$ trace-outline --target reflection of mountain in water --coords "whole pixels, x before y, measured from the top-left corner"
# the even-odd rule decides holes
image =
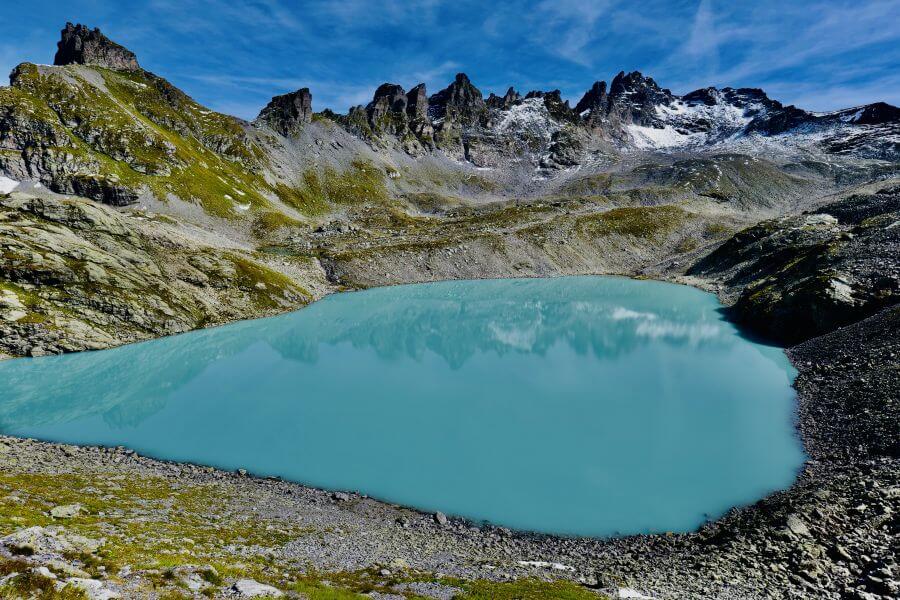
[[[714,297],[694,289],[670,284],[592,277],[575,277],[558,279],[455,282],[386,288],[330,297],[296,313],[175,336],[111,350],[40,359],[23,359],[0,364],[0,378],[5,384],[0,396],[0,431],[11,431],[18,426],[62,422],[99,414],[112,426],[134,425],[163,408],[172,393],[195,378],[217,360],[239,354],[258,342],[270,345],[284,360],[316,364],[321,346],[348,343],[361,351],[373,351],[381,360],[420,360],[429,352],[441,357],[456,370],[477,353],[528,353],[543,355],[556,344],[566,344],[580,355],[591,353],[600,359],[611,359],[652,342],[676,346],[730,346],[735,340],[734,328],[721,320]]]

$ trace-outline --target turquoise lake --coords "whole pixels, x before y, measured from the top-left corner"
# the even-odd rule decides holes
[[[705,521],[792,484],[805,457],[794,427],[794,370],[781,350],[747,340],[724,318],[715,296],[686,286],[611,277],[570,277],[551,279],[461,281],[393,287],[330,296],[298,312],[96,352],[0,362],[0,433],[87,445],[126,445],[144,455],[269,475],[333,490],[356,490],[379,499],[524,530],[571,535],[601,536],[694,529]]]

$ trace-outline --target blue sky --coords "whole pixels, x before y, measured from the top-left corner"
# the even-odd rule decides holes
[[[3,0],[4,34],[0,40],[0,70],[7,73],[19,62],[51,63],[60,30],[67,20],[100,27],[108,36],[135,51],[143,67],[165,77],[201,102],[217,110],[252,119],[271,96],[307,86],[312,89],[314,108],[344,111],[353,104],[365,104],[378,84],[389,81],[408,87],[425,81],[430,94],[447,85],[457,71],[465,71],[482,91],[503,93],[510,84],[521,91],[558,88],[574,103],[595,79],[609,80],[620,70],[641,70],[678,94],[709,85],[763,87],[773,98],[814,110],[841,108],[881,100],[900,105],[900,0],[813,1],[767,0],[740,2],[720,0],[631,1],[603,0],[527,0],[489,2],[478,0],[248,0],[46,0],[36,3]]]

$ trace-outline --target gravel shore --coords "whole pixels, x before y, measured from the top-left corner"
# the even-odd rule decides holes
[[[71,475],[87,483],[76,494],[81,506],[105,506],[120,518],[113,522],[95,507],[92,516],[108,539],[119,537],[118,544],[143,544],[147,549],[167,545],[165,530],[138,538],[121,537],[129,523],[171,519],[180,509],[179,490],[209,490],[216,508],[193,516],[211,527],[252,516],[252,525],[258,532],[282,532],[271,546],[250,540],[217,540],[211,561],[240,563],[258,555],[267,559],[257,577],[285,589],[293,573],[366,573],[391,589],[416,581],[398,581],[398,573],[418,581],[565,579],[613,597],[635,591],[656,598],[895,598],[898,592],[898,529],[900,525],[900,479],[897,427],[900,376],[898,372],[900,308],[892,308],[863,321],[791,348],[788,353],[798,370],[798,427],[810,459],[792,489],[774,494],[752,506],[734,510],[695,533],[639,536],[608,540],[581,539],[531,535],[418,512],[353,494],[331,493],[294,484],[196,466],[155,461],[124,449],[82,448],[3,437],[0,455],[7,504],[46,501],[45,512],[54,504],[52,480]],[[158,505],[143,503],[138,511],[119,506],[118,495],[100,492],[100,482],[121,481],[163,483],[168,501]],[[134,568],[103,579],[109,590],[125,595],[160,596],[163,589],[145,572]],[[25,485],[16,490],[17,477],[50,477],[43,492]],[[78,532],[79,516],[51,521]],[[448,585],[437,583],[434,594],[444,594]],[[74,560],[73,568],[84,569],[84,561]],[[8,542],[2,550],[12,556]]]

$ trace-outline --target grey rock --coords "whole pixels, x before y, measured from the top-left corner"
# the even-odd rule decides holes
[[[466,126],[472,126],[481,123],[487,118],[486,105],[482,93],[475,87],[464,73],[459,73],[448,87],[431,96],[429,103],[430,116],[434,119],[443,119]]]
[[[260,583],[251,579],[241,579],[234,583],[231,589],[238,598],[275,597],[281,597],[285,594],[273,586]]]
[[[141,70],[136,58],[132,52],[112,41],[102,34],[98,28],[90,29],[81,24],[75,25],[67,23],[65,28],[61,32],[61,39],[58,43],[58,49],[54,59],[54,65],[66,65],[73,64],[94,65],[117,70],[134,71]]]
[[[267,125],[280,134],[287,136],[296,135],[312,118],[312,96],[308,88],[303,88],[294,92],[273,97],[257,118],[255,122]]]
[[[56,519],[70,519],[79,515],[83,509],[82,505],[78,504],[71,504],[69,505],[62,505],[54,507],[50,511],[50,516]]]

